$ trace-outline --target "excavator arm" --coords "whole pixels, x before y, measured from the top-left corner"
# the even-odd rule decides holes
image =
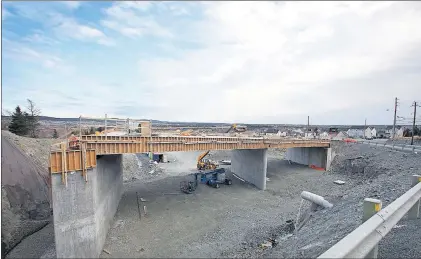
[[[205,156],[207,156],[209,154],[210,150],[208,150],[200,155],[197,160],[197,169],[200,170],[215,169],[219,166],[217,164],[209,160],[203,160]]]
[[[233,129],[235,130],[236,128],[236,124],[235,124],[231,125],[231,127],[225,132],[228,133]]]
[[[200,155],[199,156],[197,160],[198,163],[202,161],[203,158],[209,154],[210,150],[209,150],[205,152]]]

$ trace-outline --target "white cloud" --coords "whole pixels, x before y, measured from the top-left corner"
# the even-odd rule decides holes
[[[113,40],[107,36],[100,30],[96,28],[89,26],[80,24],[76,21],[72,19],[61,17],[57,17],[58,22],[54,29],[55,33],[58,35],[75,39],[82,41],[93,41],[97,43],[102,45],[111,46],[115,44]]]
[[[48,45],[51,46],[55,45],[59,43],[59,41],[47,36],[41,31],[37,30],[39,31],[36,31],[32,34],[23,38],[23,40],[31,43],[42,44]]]
[[[3,46],[4,50],[3,55],[8,58],[11,58],[17,60],[29,62],[33,62],[41,65],[47,68],[59,68],[60,66],[64,66],[63,60],[59,57],[55,55],[45,53],[35,50],[32,48],[19,43],[19,42],[10,41],[6,39],[3,39]]]
[[[47,80],[41,75],[37,76],[32,90],[26,93],[41,103],[44,110],[54,116],[75,116],[84,111],[90,111],[91,115],[113,114],[124,117],[144,117],[167,120],[244,122],[257,123],[297,123],[306,121],[307,115],[311,116],[313,123],[363,123],[366,116],[370,122],[391,123],[391,114],[377,114],[378,107],[391,108],[395,95],[408,104],[412,99],[421,99],[417,84],[421,79],[419,72],[421,53],[421,4],[417,2],[241,2],[194,2],[194,12],[189,3],[169,2],[116,2],[104,11],[102,20],[83,25],[75,19],[56,14],[48,16],[55,36],[62,38],[113,46],[115,38],[118,43],[115,48],[97,48],[92,51],[92,60],[85,64],[76,57],[72,58],[79,69],[75,74],[66,77],[59,74]],[[63,66],[64,60],[56,54],[49,54],[34,47],[23,49],[15,46],[14,54],[50,69]],[[41,33],[27,37],[34,42],[48,42]],[[70,102],[69,97],[77,88],[78,100]],[[109,31],[115,31],[124,36],[110,38]],[[143,53],[145,58],[133,63]],[[149,36],[154,36],[153,43],[152,49]],[[37,15],[26,10],[25,15]],[[60,85],[59,93],[52,91]],[[97,22],[106,28],[96,27]],[[98,68],[90,64],[101,64]]]
[[[81,4],[81,2],[79,1],[61,1],[60,3],[64,4],[67,7],[72,10],[79,8],[79,7]]]
[[[404,63],[413,51],[421,51],[421,29],[416,25],[421,24],[421,12],[419,3],[367,2],[325,2],[204,2],[206,19],[185,30],[192,30],[190,36],[203,44],[205,48],[190,51],[178,59],[144,60],[140,62],[140,72],[146,84],[156,87],[163,94],[156,98],[171,107],[198,107],[182,115],[174,112],[174,116],[192,120],[222,120],[226,121],[245,120],[249,122],[263,121],[265,116],[272,113],[281,122],[291,114],[299,114],[303,116],[320,111],[339,111],[370,104],[389,105],[395,96],[410,97],[409,93],[405,91],[408,76],[394,70]],[[399,88],[387,82],[376,84],[381,80],[375,76],[387,71],[394,73],[401,83]],[[365,78],[370,84],[349,85],[352,80]],[[189,104],[180,104],[179,99],[189,99]],[[376,96],[379,91],[390,94],[387,96]],[[318,97],[317,101],[311,100],[313,95]],[[340,86],[346,82],[347,88]],[[365,92],[373,94],[367,96]]]
[[[150,2],[124,2],[116,2],[110,7],[105,10],[106,17],[101,22],[102,25],[118,32],[125,36],[132,37],[137,37],[147,35],[153,35],[163,37],[173,37],[172,33],[163,27],[149,14],[148,15],[145,11],[152,7]]]

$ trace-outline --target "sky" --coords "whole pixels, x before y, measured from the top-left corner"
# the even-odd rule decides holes
[[[31,99],[41,108],[43,115],[58,117],[102,117],[106,114],[111,117],[176,121],[285,124],[306,123],[309,115],[311,124],[365,124],[393,124],[394,97],[399,97],[398,116],[411,118],[412,102],[421,100],[421,2],[341,2],[335,1],[313,2],[192,2],[171,1],[114,2],[82,1],[48,2],[2,2],[2,110],[12,110],[18,105],[25,106],[27,98]]]

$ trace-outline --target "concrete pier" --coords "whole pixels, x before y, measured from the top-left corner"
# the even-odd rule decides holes
[[[54,222],[55,239],[57,258],[98,258],[103,247],[110,224],[116,211],[123,192],[122,169],[122,155],[106,155],[97,158],[97,167],[87,172],[88,181],[86,183],[80,172],[68,173],[68,186],[66,187],[61,181],[61,174],[52,174],[52,194]]]
[[[295,163],[312,166],[312,165],[323,168],[326,170],[329,170],[332,158],[331,148],[315,148],[288,148],[286,152],[285,158]]]
[[[231,167],[231,171],[248,182],[254,185],[258,188],[262,190],[266,189],[267,158],[267,149],[242,149],[240,150],[232,150]]]

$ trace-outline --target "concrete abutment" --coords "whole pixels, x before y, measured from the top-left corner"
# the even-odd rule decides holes
[[[54,223],[55,239],[57,258],[98,258],[102,250],[110,224],[116,212],[123,191],[122,168],[122,155],[106,155],[97,158],[97,167],[87,171],[87,183],[83,178],[81,172],[68,173],[67,179],[68,183],[67,187],[61,182],[61,174],[52,174],[52,192]]]
[[[320,168],[324,168],[326,171],[329,170],[332,158],[332,152],[331,148],[307,147],[299,147],[297,148],[288,148],[286,152],[285,159],[289,160],[295,163],[299,164],[312,166],[313,165]]]
[[[232,150],[231,167],[231,171],[248,182],[254,185],[259,189],[264,190],[266,189],[267,160],[267,149],[241,149],[239,150]]]

